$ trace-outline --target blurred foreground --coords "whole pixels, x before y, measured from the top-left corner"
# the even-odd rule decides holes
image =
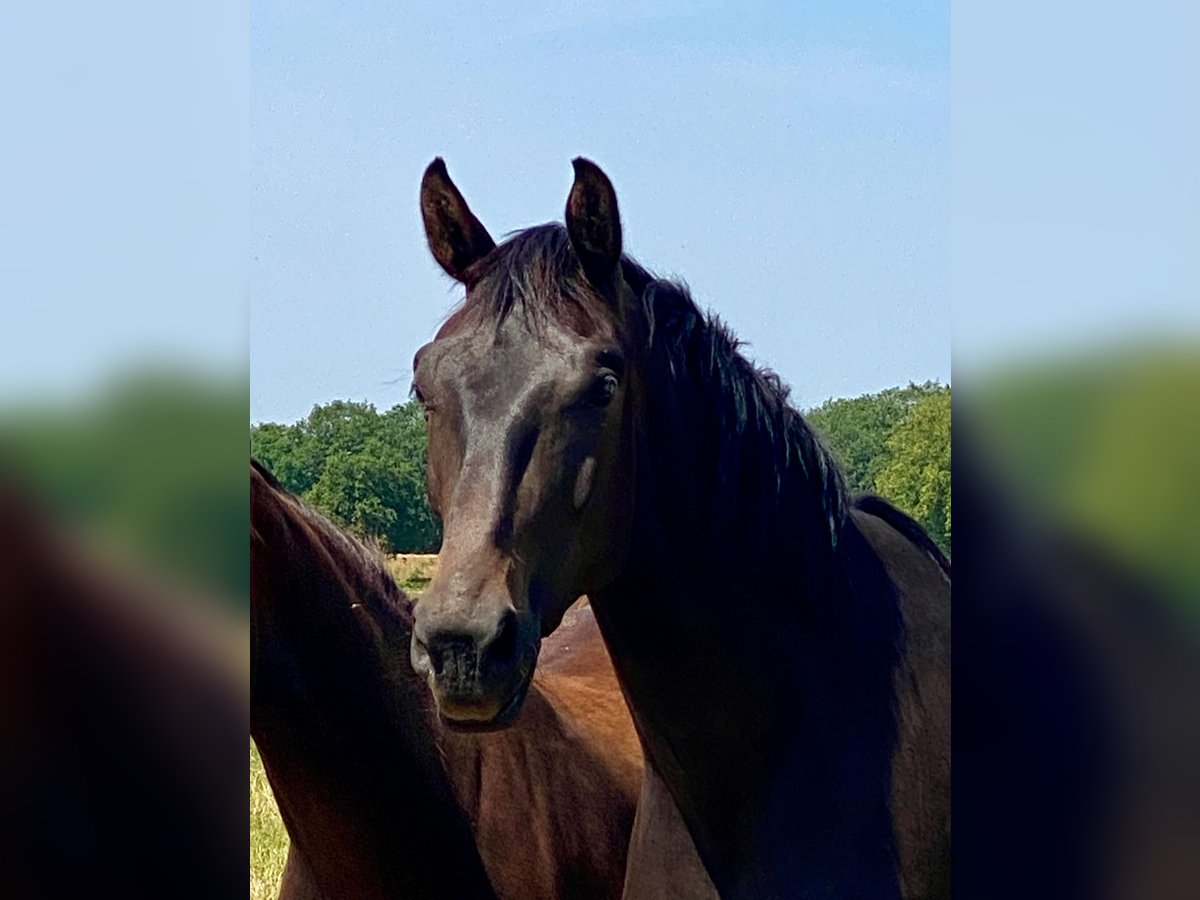
[[[234,896],[246,889],[246,747],[248,739],[247,494],[244,478],[246,379],[142,370],[91,393],[52,405],[34,398],[0,412],[0,861],[4,896]]]
[[[1200,886],[1200,537],[1200,359],[1196,346],[1158,344],[1135,347],[1124,344],[956,377],[953,475],[959,514],[956,532],[954,736],[955,889],[963,897],[1188,897]]]

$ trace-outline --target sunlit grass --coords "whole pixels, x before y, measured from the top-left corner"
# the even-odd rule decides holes
[[[403,590],[415,597],[425,590],[432,578],[436,567],[437,556],[433,554],[401,554],[389,559],[388,566],[394,578]]]
[[[275,900],[286,861],[289,839],[280,816],[256,747],[252,742],[250,748],[250,795],[249,802],[250,824],[250,857],[249,894],[250,900]]]

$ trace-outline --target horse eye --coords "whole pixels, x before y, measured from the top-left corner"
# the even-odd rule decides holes
[[[611,401],[617,390],[618,386],[618,380],[615,374],[611,372],[606,372],[601,375],[597,382],[592,395],[594,404],[598,406],[602,406],[606,405]]]

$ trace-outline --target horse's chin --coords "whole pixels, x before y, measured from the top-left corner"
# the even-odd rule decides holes
[[[487,732],[501,730],[510,726],[519,716],[531,685],[535,667],[531,662],[522,676],[505,700],[498,704],[480,705],[476,703],[461,703],[435,695],[439,721],[450,730],[458,732]]]

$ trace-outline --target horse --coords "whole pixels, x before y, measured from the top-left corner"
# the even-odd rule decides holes
[[[286,491],[261,465],[251,460],[251,730],[292,842],[280,897],[379,898],[403,896],[536,898],[620,896],[641,773],[640,748],[589,606],[572,608],[516,723],[503,734],[450,732],[438,723],[423,685],[407,664],[413,603],[393,581],[379,557]]]
[[[679,818],[722,897],[947,897],[950,871],[950,563],[918,524],[879,497],[849,497],[831,454],[793,406],[779,377],[749,362],[722,321],[700,311],[685,286],[655,277],[623,252],[620,215],[612,182],[593,162],[577,158],[563,223],[527,227],[498,245],[470,209],[439,157],[421,179],[420,205],[430,250],[443,271],[465,287],[465,298],[413,360],[413,391],[428,419],[428,492],[445,528],[439,568],[416,611],[411,656],[445,720],[462,728],[505,728],[517,715],[541,650],[575,597],[587,594],[634,718],[648,766],[627,873],[627,897],[671,891],[659,861],[639,855]]]

